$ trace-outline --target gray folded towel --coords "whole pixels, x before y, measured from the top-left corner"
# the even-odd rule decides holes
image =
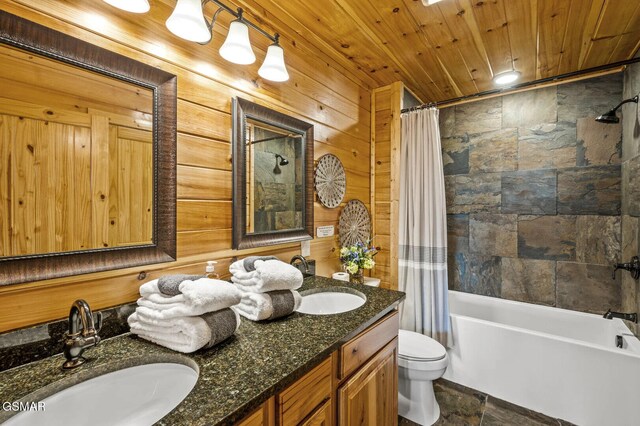
[[[163,276],[158,279],[158,290],[163,294],[169,296],[175,296],[181,294],[179,286],[183,281],[188,280],[194,281],[204,277],[203,275],[195,275],[177,274],[172,275],[167,275]]]
[[[255,261],[260,260],[266,261],[267,260],[278,260],[278,258],[274,256],[250,256],[244,259],[243,260],[243,265],[246,272],[251,272],[256,270],[255,265],[254,266]]]
[[[276,290],[265,293],[243,292],[241,302],[231,308],[244,317],[252,321],[272,320],[286,316],[294,312],[300,305],[302,299],[300,295],[297,291],[285,290]]]
[[[268,319],[274,319],[289,315],[294,311],[295,307],[295,300],[292,291],[288,290],[275,290],[267,293],[271,298],[273,308],[273,312]]]
[[[211,340],[202,348],[208,349],[232,336],[238,328],[239,322],[239,318],[236,312],[229,308],[228,308],[202,315],[201,318],[207,323],[211,330]]]

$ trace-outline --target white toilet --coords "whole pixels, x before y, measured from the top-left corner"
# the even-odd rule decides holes
[[[409,330],[399,330],[398,347],[399,380],[398,385],[399,394],[398,409],[398,415],[421,425],[429,426],[435,423],[440,415],[440,409],[435,397],[432,381],[441,377],[444,373],[448,365],[448,358],[445,347],[435,340],[427,336]]]
[[[441,377],[444,373],[448,365],[448,358],[445,347],[435,340],[427,336],[409,330],[399,330],[398,343],[398,359],[399,369],[398,394],[398,414],[407,419],[424,426],[429,426],[435,423],[440,415],[440,409],[435,397],[432,381]],[[376,278],[365,277],[365,284],[377,288],[380,284],[380,279]],[[335,273],[333,279],[346,279],[339,273]],[[349,274],[345,274],[347,281]]]

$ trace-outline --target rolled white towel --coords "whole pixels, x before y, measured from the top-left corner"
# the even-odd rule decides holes
[[[240,319],[237,312],[231,309],[225,309],[200,316],[175,318],[167,320],[158,320],[149,315],[149,309],[139,306],[134,313],[128,317],[128,321],[132,333],[152,342],[183,353],[190,353],[202,348],[209,348],[225,340],[236,332],[240,324]]]
[[[232,308],[245,318],[254,321],[271,320],[289,315],[295,311],[300,306],[301,300],[301,296],[297,291],[287,290],[278,290],[264,293],[243,292],[242,301],[237,305]]]
[[[256,270],[249,272],[245,270],[242,259],[231,264],[229,269],[232,274],[231,280],[243,290],[258,293],[264,293],[276,290],[295,290],[301,287],[303,282],[303,275],[298,269],[284,262],[277,260],[256,260],[254,263]]]
[[[153,292],[153,287],[157,287],[157,283],[150,282],[141,286],[141,294],[145,294],[138,301],[138,306],[143,306],[158,311],[159,318],[172,318],[184,316],[196,316],[226,308],[239,303],[241,299],[241,293],[236,286],[226,281],[204,278],[193,281],[189,280],[182,281],[179,286],[180,294],[173,296],[167,296],[157,292]]]

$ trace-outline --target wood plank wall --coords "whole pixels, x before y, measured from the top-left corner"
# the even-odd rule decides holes
[[[346,68],[297,35],[296,29],[279,22],[279,27],[272,30],[280,32],[291,80],[286,83],[272,83],[259,79],[257,72],[269,41],[252,33],[252,43],[259,61],[250,66],[238,66],[224,61],[217,52],[224,39],[230,19],[223,14],[215,28],[214,40],[207,47],[177,39],[165,28],[164,22],[172,11],[173,1],[152,1],[152,11],[142,16],[122,12],[101,1],[71,0],[6,0],[0,5],[1,9],[178,75],[178,261],[170,263],[4,287],[0,287],[0,332],[45,322],[65,317],[73,300],[84,297],[96,310],[136,300],[140,274],[146,275],[145,280],[173,272],[197,273],[204,271],[205,260],[214,259],[221,261],[218,268],[225,275],[231,258],[252,253],[273,253],[286,260],[300,251],[299,243],[239,252],[231,249],[231,96],[239,96],[315,124],[315,158],[330,152],[341,158],[347,173],[347,193],[344,201],[356,198],[368,202],[370,198],[370,85],[358,77],[356,72]],[[337,238],[315,239],[311,245],[311,257],[317,260],[318,274],[327,275],[339,269]],[[315,203],[315,226],[337,224],[340,209],[326,209]]]
[[[404,86],[400,81],[381,88],[374,89],[372,93],[372,120],[371,124],[372,140],[372,179],[371,203],[374,207],[373,212],[373,225],[374,245],[379,248],[379,253],[375,256],[376,265],[372,275],[381,279],[381,286],[385,288],[398,289],[397,279],[398,269],[397,263],[398,255],[398,230],[400,143],[400,115],[404,90]]]

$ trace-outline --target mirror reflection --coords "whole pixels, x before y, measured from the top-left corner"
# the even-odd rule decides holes
[[[0,44],[0,189],[0,258],[126,246],[151,244],[153,237],[153,93],[150,89]]]
[[[303,173],[304,135],[287,131],[250,118],[248,118],[246,133],[247,208],[246,234],[258,234],[303,228],[303,210],[304,196],[303,191],[304,177]]]

